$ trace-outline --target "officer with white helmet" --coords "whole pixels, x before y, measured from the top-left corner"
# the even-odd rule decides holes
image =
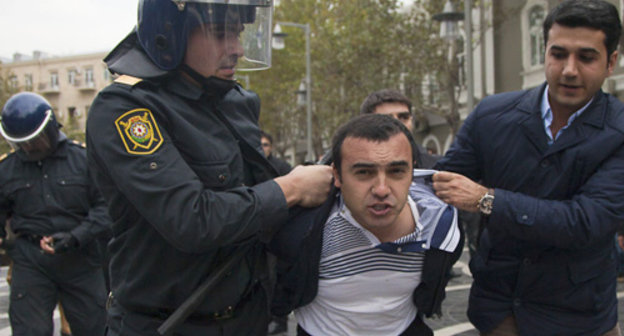
[[[283,225],[291,206],[311,207],[322,203],[329,193],[331,170],[326,166],[299,167],[279,178],[262,153],[258,123],[260,105],[258,95],[244,89],[233,80],[237,70],[256,70],[270,67],[272,0],[219,0],[205,1],[139,0],[137,27],[105,59],[110,71],[119,75],[113,84],[103,90],[92,104],[87,123],[88,159],[96,182],[110,206],[114,235],[109,246],[111,257],[111,287],[108,335],[153,335],[158,328],[202,283],[211,282],[215,284],[174,330],[178,335],[261,335],[266,333],[269,319],[268,302],[272,286],[264,243]],[[232,260],[235,266],[225,266]]]

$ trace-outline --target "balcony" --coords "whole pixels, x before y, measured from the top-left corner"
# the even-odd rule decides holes
[[[74,82],[74,86],[79,90],[82,92],[87,92],[94,91],[96,90],[95,83],[94,81],[87,81],[87,82],[77,79]]]
[[[55,95],[60,94],[60,87],[57,85],[52,85],[49,83],[39,83],[37,87],[38,91],[45,95]]]

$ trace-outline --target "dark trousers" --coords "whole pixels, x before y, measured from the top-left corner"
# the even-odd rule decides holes
[[[266,335],[269,320],[267,297],[262,287],[258,285],[247,297],[235,307],[231,317],[222,319],[214,319],[208,315],[203,318],[196,315],[192,316],[175,329],[174,336],[193,336],[197,335],[208,336],[257,336]],[[113,300],[111,306],[108,310],[108,316],[106,336],[134,336],[157,335],[157,330],[168,316],[156,316],[129,310],[121,306],[117,301]]]
[[[105,309],[106,292],[103,273],[97,257],[83,254],[81,250],[71,251],[61,255],[55,255],[43,254],[37,244],[24,239],[17,239],[13,248],[8,251],[13,261],[12,279],[10,289],[9,317],[14,336],[26,335],[31,336],[48,336],[53,334],[53,312],[58,302],[62,304],[65,314],[70,325],[74,336],[96,336],[104,334],[106,314]]]

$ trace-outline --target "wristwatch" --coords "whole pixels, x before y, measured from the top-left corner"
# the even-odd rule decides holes
[[[486,215],[490,215],[492,211],[493,207],[494,197],[494,189],[488,189],[488,191],[482,196],[478,202],[477,207],[479,208],[480,212]]]

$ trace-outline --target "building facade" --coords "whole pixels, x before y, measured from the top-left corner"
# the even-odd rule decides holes
[[[83,132],[87,113],[97,93],[112,82],[111,75],[102,59],[106,56],[106,52],[62,57],[50,57],[40,52],[34,52],[31,58],[20,54],[15,54],[12,61],[2,64],[2,70],[9,80],[9,84],[15,91],[30,91],[41,95],[49,101],[59,121],[66,126],[71,126]]]

